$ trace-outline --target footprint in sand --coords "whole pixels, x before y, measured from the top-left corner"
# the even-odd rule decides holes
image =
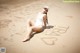
[[[14,40],[12,38],[2,37],[0,37],[0,44],[2,40],[3,41],[7,41],[12,42]]]
[[[0,46],[2,44],[0,41]]]
[[[72,16],[65,16],[69,18],[75,18]]]
[[[3,40],[6,41],[12,42],[14,40],[11,38],[5,38],[4,36]]]
[[[12,20],[4,19],[5,20],[0,20],[0,28],[3,28],[8,27],[9,23],[13,21]]]
[[[0,12],[5,11],[3,10],[8,10],[10,8],[5,7],[7,6],[1,5],[0,6]]]

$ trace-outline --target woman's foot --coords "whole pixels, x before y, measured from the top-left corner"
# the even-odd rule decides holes
[[[26,42],[30,40],[31,39],[27,39],[22,42]]]

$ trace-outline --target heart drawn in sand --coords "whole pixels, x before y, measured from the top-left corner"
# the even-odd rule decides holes
[[[50,45],[54,45],[56,40],[58,39],[55,37],[42,37],[41,39],[45,44]]]

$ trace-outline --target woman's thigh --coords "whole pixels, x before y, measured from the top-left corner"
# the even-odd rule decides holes
[[[32,28],[33,32],[41,32],[45,29],[42,27],[34,27]]]

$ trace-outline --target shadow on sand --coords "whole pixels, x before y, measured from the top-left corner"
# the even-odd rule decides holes
[[[45,27],[47,28],[45,29],[50,29],[54,27],[55,26],[50,25]]]

